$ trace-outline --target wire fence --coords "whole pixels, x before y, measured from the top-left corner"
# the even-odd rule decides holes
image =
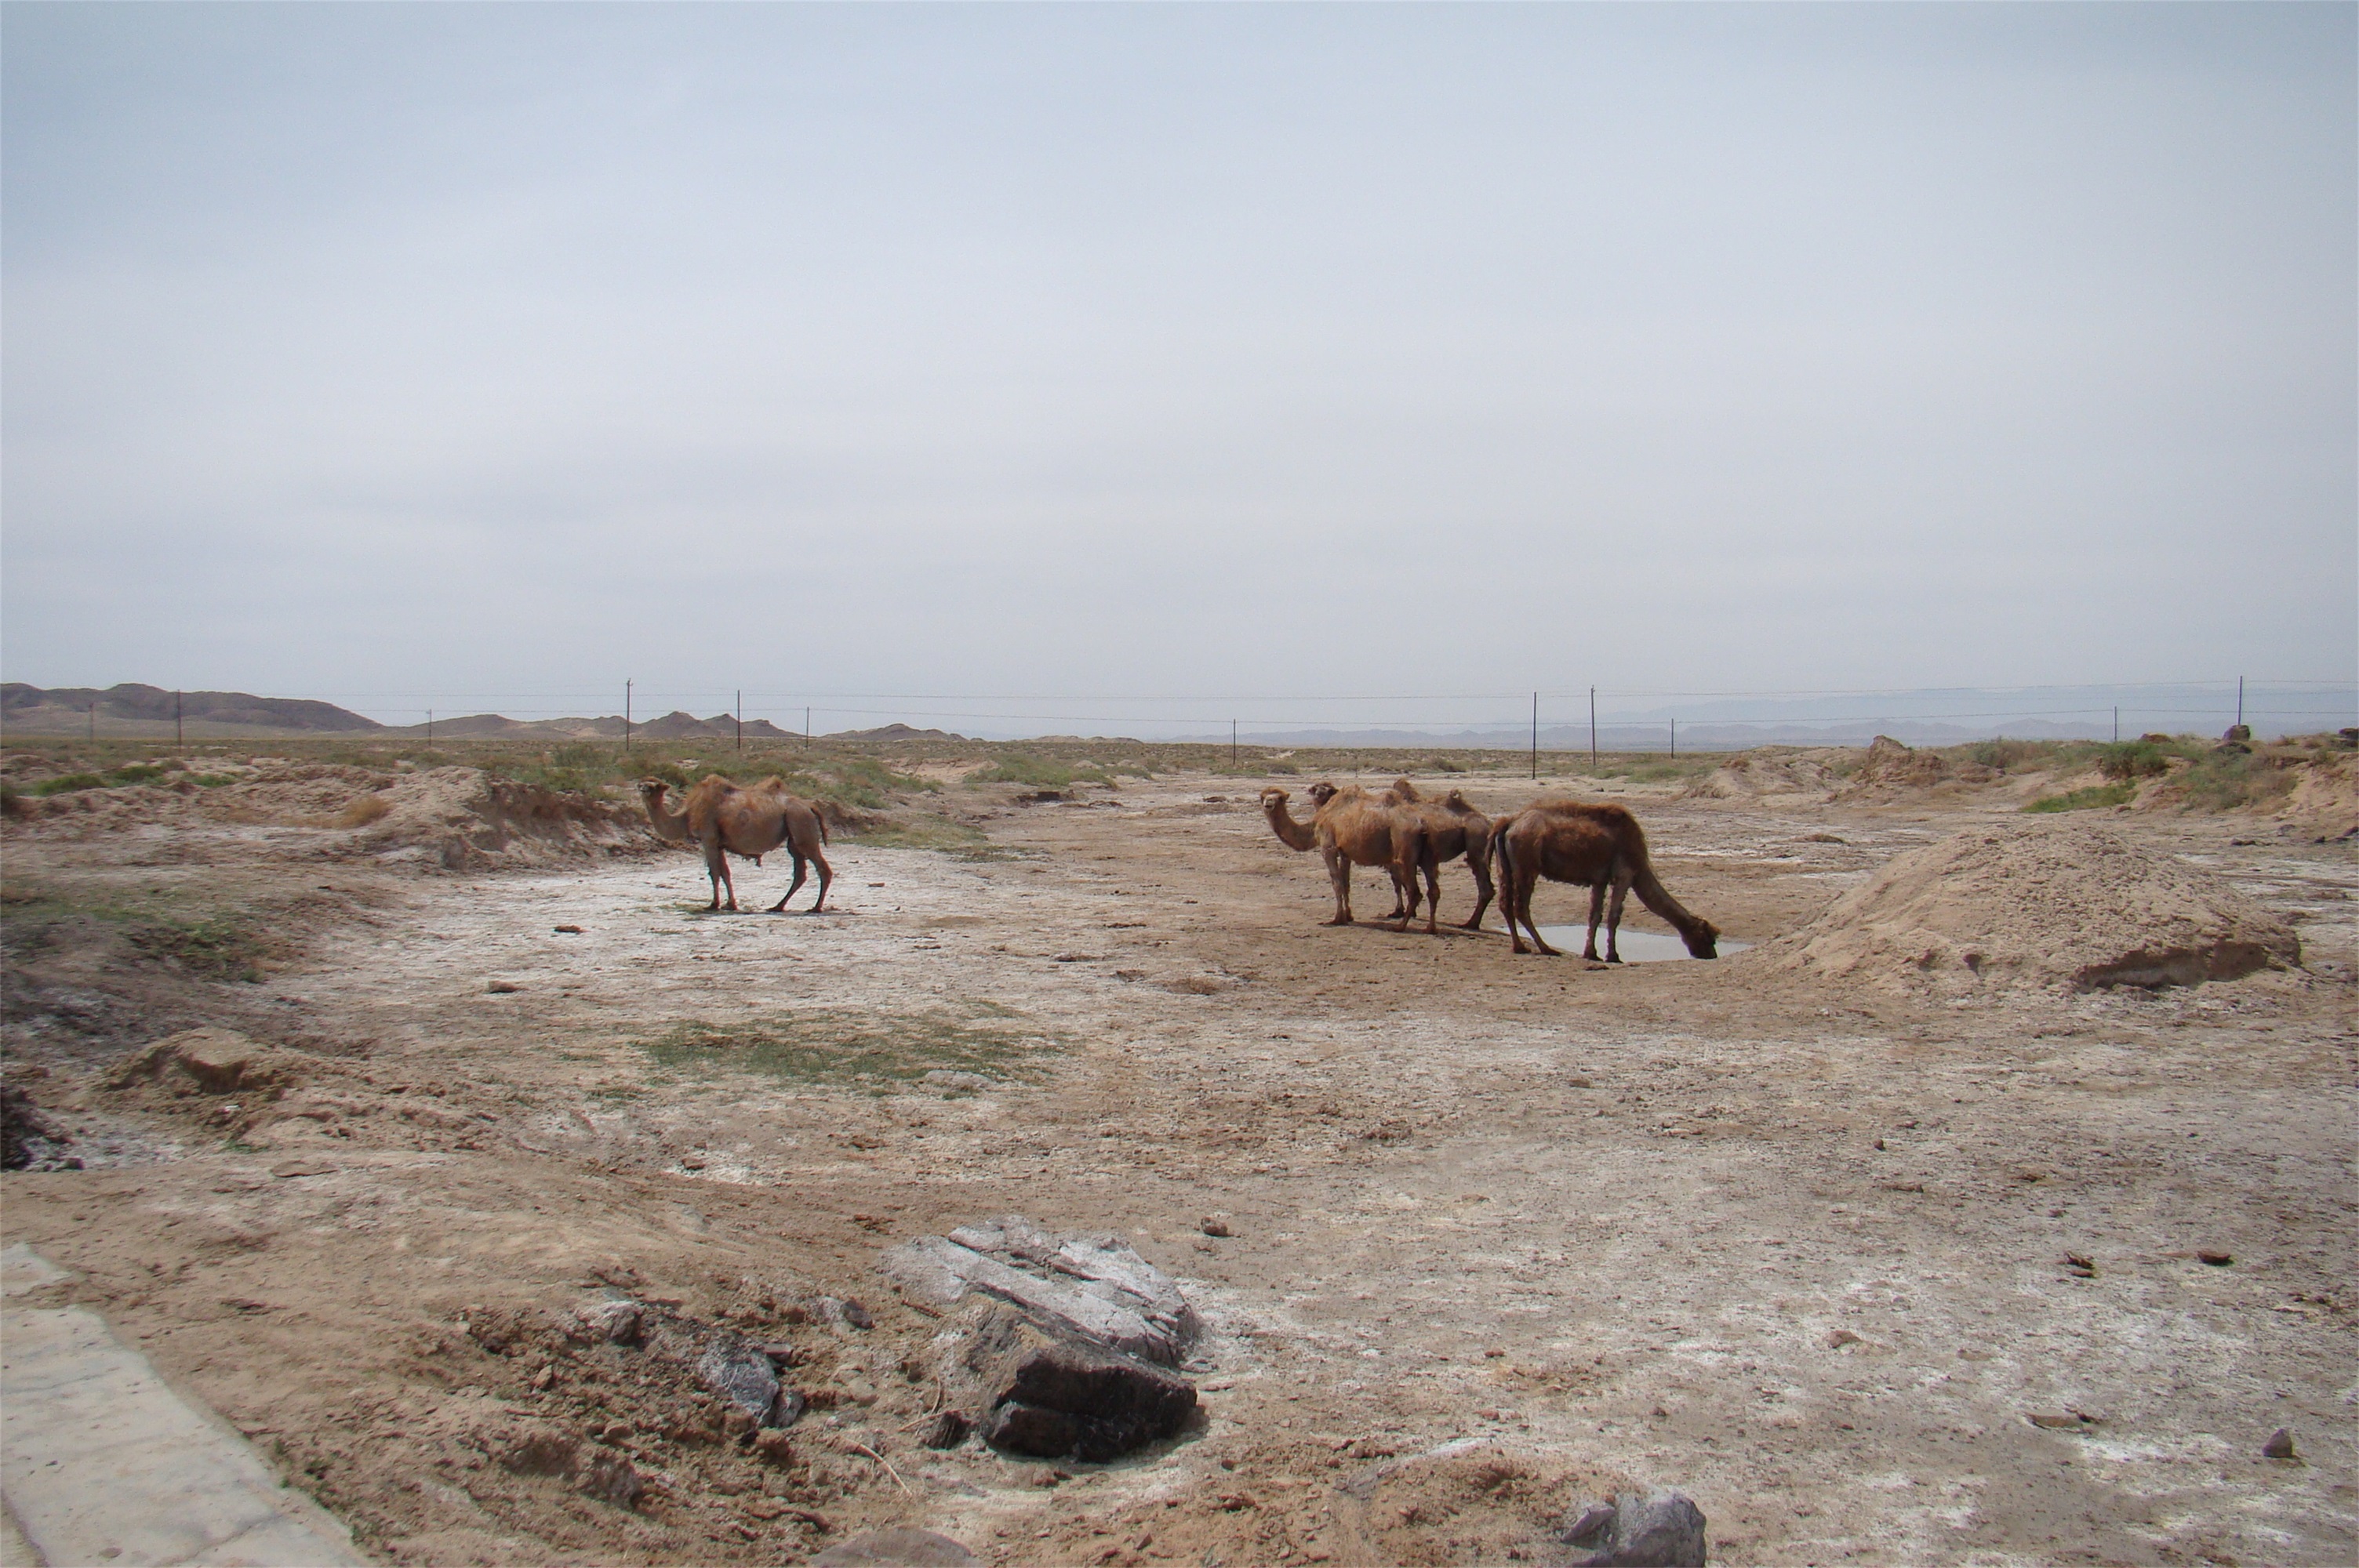
[[[902,725],[993,740],[1073,736],[1270,745],[1531,747],[1543,750],[1726,750],[1764,743],[1860,741],[1880,732],[1913,743],[1995,739],[2125,739],[2147,731],[2219,732],[2241,721],[2264,737],[2359,726],[2359,681],[2223,677],[2216,680],[1940,688],[1711,689],[1544,687],[1521,692],[1277,694],[1254,696],[858,692],[646,686],[630,679],[606,690],[463,692],[315,692],[299,699],[336,704],[391,728],[484,735],[495,717],[551,733],[574,723],[633,734],[650,723],[679,729],[679,718],[752,727],[758,735],[830,736]]]

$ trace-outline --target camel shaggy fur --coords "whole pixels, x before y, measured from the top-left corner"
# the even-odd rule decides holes
[[[1405,930],[1417,899],[1415,876],[1426,851],[1423,820],[1415,809],[1390,792],[1369,792],[1356,785],[1337,786],[1322,780],[1305,791],[1314,804],[1314,816],[1307,822],[1291,817],[1288,791],[1275,786],[1263,790],[1259,803],[1278,838],[1295,851],[1319,850],[1328,869],[1337,904],[1329,925],[1353,925],[1350,903],[1350,878],[1353,865],[1382,866],[1390,873],[1396,892],[1395,930]],[[1429,930],[1435,929],[1430,911]]]
[[[1596,934],[1602,913],[1607,925],[1606,963],[1618,963],[1618,927],[1626,894],[1635,890],[1643,904],[1676,928],[1693,957],[1716,958],[1717,926],[1686,911],[1664,888],[1651,869],[1644,833],[1633,814],[1619,805],[1554,799],[1540,801],[1497,826],[1491,838],[1498,862],[1499,894],[1516,953],[1527,953],[1519,923],[1541,954],[1555,954],[1532,922],[1529,901],[1538,878],[1590,887],[1591,899],[1584,958],[1597,960]]]
[[[822,849],[829,839],[824,818],[812,802],[788,793],[782,780],[775,775],[749,787],[739,787],[720,774],[705,777],[690,789],[679,812],[667,810],[665,783],[649,778],[641,784],[651,822],[658,835],[672,842],[694,843],[701,848],[713,889],[711,909],[723,909],[724,887],[728,911],[738,911],[726,853],[734,853],[759,863],[762,856],[785,845],[794,860],[791,886],[768,913],[780,913],[806,881],[808,865],[817,866],[820,890],[810,913],[821,911],[833,874]]]
[[[1420,863],[1429,904],[1430,925],[1438,914],[1438,866],[1463,856],[1475,881],[1478,898],[1473,915],[1460,928],[1477,931],[1495,894],[1491,866],[1492,820],[1473,808],[1460,791],[1454,789],[1440,802],[1425,798],[1409,779],[1397,778],[1388,791],[1417,810],[1425,831],[1425,852]],[[1415,892],[1412,888],[1408,910],[1395,912],[1397,918],[1414,914]]]

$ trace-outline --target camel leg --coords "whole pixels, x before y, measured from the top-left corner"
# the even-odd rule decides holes
[[[1438,864],[1430,858],[1421,869],[1424,879],[1428,910],[1428,934],[1438,934],[1439,888]]]
[[[1606,962],[1616,965],[1623,962],[1618,954],[1618,927],[1630,883],[1626,878],[1616,878],[1613,884],[1611,902],[1607,915],[1608,944]]]
[[[710,907],[716,911],[723,907],[723,891],[725,886],[727,894],[726,909],[734,914],[738,911],[734,890],[734,878],[726,862],[725,849],[717,839],[706,846],[706,859],[709,876],[713,885],[713,900]]]
[[[783,913],[788,903],[804,883],[808,873],[805,856],[800,852],[790,849],[793,870],[793,873],[789,887],[777,903],[769,908],[768,913],[777,914]]]
[[[809,856],[817,866],[819,876],[819,891],[810,913],[817,914],[822,911],[827,894],[832,879],[832,868],[825,857],[819,849],[813,848]]]
[[[1479,930],[1486,912],[1493,903],[1495,892],[1486,845],[1483,852],[1475,852],[1470,848],[1467,861],[1475,880],[1478,894],[1478,900],[1472,917],[1460,927],[1466,930]]]
[[[1586,941],[1583,956],[1587,961],[1598,961],[1599,956],[1596,949],[1597,930],[1603,914],[1607,883],[1602,881],[1592,887]],[[1611,948],[1611,937],[1609,934],[1609,951]]]
[[[1326,861],[1336,903],[1335,915],[1325,925],[1339,926],[1353,924],[1350,907],[1350,861],[1333,846],[1322,846],[1322,855]]]
[[[1529,933],[1534,949],[1541,955],[1559,956],[1559,950],[1551,947],[1538,931],[1531,913],[1531,901],[1538,877],[1538,867],[1535,866],[1517,866],[1516,883],[1516,909],[1525,928]]]

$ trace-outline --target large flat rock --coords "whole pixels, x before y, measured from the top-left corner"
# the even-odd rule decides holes
[[[0,1401],[7,1415],[0,1429],[0,1493],[37,1560],[49,1564],[212,1565],[216,1568],[337,1568],[363,1563],[344,1529],[310,1499],[283,1487],[248,1444],[176,1394],[141,1355],[120,1343],[98,1315],[81,1307],[46,1309],[12,1306],[0,1315]],[[37,1256],[12,1247],[6,1271],[11,1296],[63,1278]]]

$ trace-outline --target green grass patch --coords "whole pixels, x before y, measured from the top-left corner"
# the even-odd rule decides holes
[[[1037,853],[994,843],[980,828],[936,816],[917,815],[880,823],[846,837],[855,842],[871,846],[932,850],[961,860],[985,862],[1037,858]]]
[[[674,1024],[657,1038],[636,1042],[657,1064],[683,1075],[738,1071],[793,1083],[893,1092],[920,1081],[929,1070],[963,1071],[1002,1079],[1038,1076],[1040,1057],[1059,1044],[1055,1037],[998,1003],[966,1008],[962,1016],[944,1012],[896,1015],[839,1010],[768,1013],[722,1025],[695,1019]]]
[[[2028,813],[2055,813],[2114,806],[2127,804],[2136,795],[2137,786],[2135,783],[2124,782],[2074,790],[2063,795],[2039,797],[2022,808]]]
[[[2263,805],[2292,790],[2295,781],[2291,772],[2274,766],[2262,755],[2233,751],[2218,751],[2201,755],[2174,781],[2183,792],[2187,807],[2191,810],[2220,811]]]
[[[81,897],[53,888],[12,882],[0,896],[0,933],[11,949],[26,953],[48,946],[56,928],[77,918],[118,927],[125,943],[145,957],[175,962],[188,973],[204,979],[257,982],[263,978],[261,963],[276,950],[263,915],[246,909],[188,909],[178,899],[125,900]]]

